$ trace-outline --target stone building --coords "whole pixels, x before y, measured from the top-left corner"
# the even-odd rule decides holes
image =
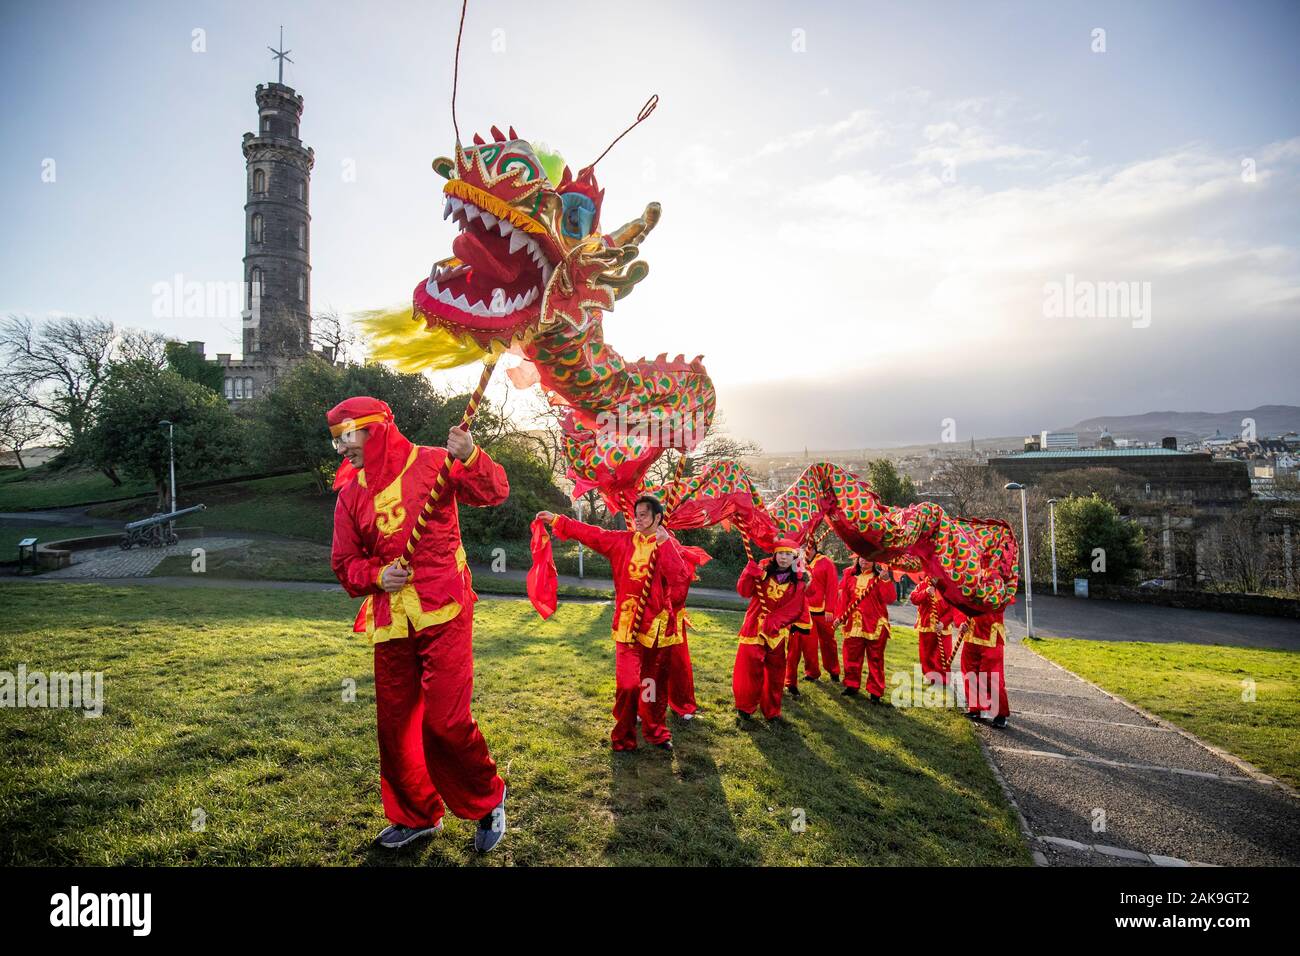
[[[303,145],[299,132],[304,98],[281,81],[257,85],[258,131],[244,133],[242,147],[246,165],[246,188],[243,272],[245,293],[242,334],[242,358],[219,352],[217,360],[225,372],[225,396],[235,407],[272,389],[278,378],[311,353],[310,177],[315,151]]]

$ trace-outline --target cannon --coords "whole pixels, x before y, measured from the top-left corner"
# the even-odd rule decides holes
[[[121,549],[125,551],[137,546],[161,547],[178,543],[179,537],[167,526],[180,516],[200,511],[206,510],[206,505],[198,505],[168,513],[156,513],[150,517],[126,524],[124,528],[124,533],[119,543]]]

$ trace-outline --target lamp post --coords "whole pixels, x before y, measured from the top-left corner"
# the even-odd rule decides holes
[[[1031,553],[1027,522],[1027,513],[1026,490],[1023,484],[1015,482],[1009,482],[1004,486],[1006,490],[1018,490],[1020,494],[1022,517],[1022,542],[1024,577],[1026,588],[1026,637],[1034,637],[1032,617],[1032,584]]]
[[[1055,534],[1054,509],[1057,499],[1052,498],[1047,501],[1049,508],[1049,521],[1051,548],[1052,566],[1052,573],[1053,593],[1055,597],[1058,593],[1057,574],[1057,563]]]
[[[161,420],[159,426],[168,428],[169,454],[170,486],[170,497],[171,511],[176,512],[176,492],[175,473],[174,450],[174,423],[168,420]]]
[[[577,520],[582,521],[583,519],[584,508],[586,503],[582,498],[574,500],[573,507]],[[583,546],[579,540],[578,547],[578,576],[580,579],[584,577],[583,560]]]
[[[174,452],[174,423],[169,420],[160,420],[159,427],[165,426],[168,430],[170,487],[170,510],[173,514],[177,509]],[[174,520],[168,523],[169,538],[174,532]]]

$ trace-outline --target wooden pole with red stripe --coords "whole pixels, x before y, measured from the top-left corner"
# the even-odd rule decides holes
[[[444,458],[427,497],[409,537],[404,554],[396,562],[403,570],[408,569],[418,543],[434,510],[446,491],[453,459],[449,452]],[[494,354],[484,358],[483,369],[478,384],[469,399],[458,427],[467,429],[480,405],[489,382],[497,359]]]

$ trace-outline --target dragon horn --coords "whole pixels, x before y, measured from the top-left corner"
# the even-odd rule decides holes
[[[652,202],[647,205],[642,216],[612,231],[607,235],[614,247],[619,247],[630,244],[638,245],[658,223],[661,213],[660,203]]]

